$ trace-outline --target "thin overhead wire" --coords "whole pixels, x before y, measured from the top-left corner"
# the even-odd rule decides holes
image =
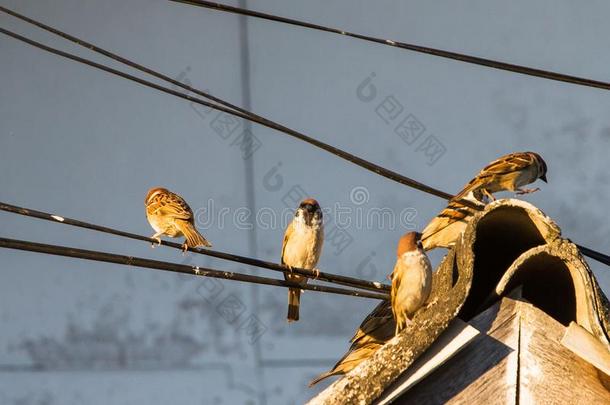
[[[291,269],[280,264],[208,249],[193,248],[189,247],[188,250],[195,253],[239,263],[263,268],[284,273],[290,271],[311,278],[331,283],[339,284],[371,291],[380,292],[389,292],[391,287],[382,283],[363,280],[356,278],[294,267]],[[86,222],[54,214],[30,209],[0,202],[0,210],[7,212],[49,221],[60,224],[72,226],[146,242],[153,244],[157,244],[157,240],[144,236]],[[183,244],[161,240],[161,244],[175,249],[182,250]]]
[[[506,71],[562,82],[607,90],[610,90],[610,83],[571,75],[513,64],[450,51],[443,50],[419,45],[374,37],[302,21],[275,15],[203,0],[168,0],[171,1],[236,14],[248,16],[326,32],[355,38],[366,41],[399,48],[430,55]]]
[[[389,298],[388,293],[378,293],[325,286],[309,283],[304,285],[288,281],[208,268],[167,262],[90,250],[12,239],[0,237],[0,248],[5,248],[89,260],[159,270],[191,275],[223,279],[251,283],[289,288],[298,288],[305,290],[374,299],[385,300]]]
[[[599,262],[610,266],[610,256],[607,255],[581,245],[575,243],[576,246],[582,254],[595,260]]]
[[[210,94],[191,87],[171,77],[151,69],[119,55],[97,46],[89,42],[61,31],[55,28],[21,14],[0,5],[0,11],[5,13],[60,37],[69,41],[121,63],[167,82],[171,84],[235,110],[245,114],[251,115],[265,121],[265,118],[256,115],[248,111],[221,99],[217,98]]]
[[[169,94],[251,121],[289,135],[326,151],[332,154],[384,177],[388,178],[399,183],[442,198],[446,200],[451,200],[455,196],[426,185],[370,162],[304,134],[251,112],[201,90],[194,88],[160,73],[78,38],[8,9],[0,6],[0,11],[4,12],[79,45],[136,69],[215,102],[221,105],[211,103],[147,81],[95,62],[42,44],[7,30],[0,28],[0,32],[28,44],[46,51],[90,66]],[[460,200],[466,205],[477,209],[477,206],[466,200]]]
[[[242,118],[279,131],[317,147],[386,178],[429,194],[437,196],[446,200],[453,200],[455,196],[421,183],[332,146],[318,140],[235,106],[219,98],[214,97],[205,92],[198,90],[179,82],[178,86],[212,100],[219,100],[217,105],[198,98],[191,96],[120,71],[79,56],[50,47],[0,27],[0,33],[56,55],[81,63],[159,91]],[[105,52],[109,57],[145,72],[154,70],[142,66],[97,47],[91,44],[40,23],[36,21],[35,25],[68,39],[81,45],[100,53]],[[581,252],[588,257],[610,266],[610,256],[584,247]],[[482,210],[481,206],[465,199],[456,201],[475,210]],[[164,80],[167,76],[155,72],[155,76]],[[24,16],[23,20],[29,22],[34,21]],[[0,11],[8,12],[6,8],[0,7]],[[171,79],[170,83],[174,84],[175,80]],[[11,15],[18,14],[10,11]]]

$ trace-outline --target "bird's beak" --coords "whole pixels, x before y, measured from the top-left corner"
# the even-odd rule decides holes
[[[303,218],[308,225],[311,221],[312,215],[307,208],[300,208],[299,210],[301,211]]]
[[[546,174],[540,177],[540,179],[546,183],[548,183],[546,176]]]

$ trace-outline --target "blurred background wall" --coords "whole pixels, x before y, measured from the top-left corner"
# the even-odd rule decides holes
[[[568,238],[608,254],[610,227],[605,213],[609,197],[610,93],[497,71],[318,32],[156,0],[109,1],[59,0],[53,2],[5,0],[1,4],[143,63],[169,75],[384,166],[441,189],[456,193],[480,168],[498,156],[512,151],[533,150],[543,155],[549,166],[549,185],[526,197],[558,222]],[[327,242],[319,267],[326,271],[383,281],[392,270],[396,241],[406,230],[421,229],[444,205],[444,201],[399,185],[269,129],[249,124],[45,53],[8,38],[0,36],[0,200],[147,235],[153,233],[144,216],[143,201],[148,187],[162,185],[182,195],[198,213],[198,224],[217,249],[274,261],[279,259],[285,222],[303,194],[316,197],[327,210]],[[236,404],[300,404],[324,386],[307,389],[308,379],[330,367],[342,355],[355,328],[376,302],[307,292],[303,296],[300,322],[289,325],[285,322],[286,291],[276,288],[206,280],[160,272],[4,250],[0,252],[0,402],[10,404]],[[567,1],[376,1],[345,0],[296,2],[247,0],[247,7],[367,34],[609,81],[608,3],[596,0],[583,5]],[[0,212],[3,236],[244,271],[245,267],[125,240]],[[103,60],[1,14],[0,25],[53,45]],[[610,292],[610,268],[589,260],[606,293]],[[341,228],[336,212],[347,208],[350,223]],[[259,333],[251,334],[247,322],[256,322]],[[265,270],[245,269],[266,276]]]

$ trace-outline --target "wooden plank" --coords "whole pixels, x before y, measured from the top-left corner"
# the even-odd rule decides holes
[[[518,326],[517,307],[522,303],[505,297],[501,302],[497,303],[476,317],[470,324],[481,332],[470,344],[439,368],[399,398],[395,403],[458,404],[486,403],[491,404],[516,404],[517,391],[518,343]]]
[[[404,373],[396,380],[376,402],[380,405],[388,404],[404,393],[451,358],[470,343],[480,332],[475,328],[459,319],[456,318],[426,352]]]
[[[610,377],[610,352],[606,346],[585,329],[574,322],[571,322],[564,335],[561,341],[563,345],[584,360],[592,365],[607,376]]]
[[[520,403],[528,404],[533,403],[556,404],[576,403],[589,404],[610,404],[610,392],[606,390],[598,377],[596,368],[562,345],[561,341],[565,333],[565,327],[540,310],[529,304],[523,303],[521,314],[521,332],[519,364],[519,383]]]

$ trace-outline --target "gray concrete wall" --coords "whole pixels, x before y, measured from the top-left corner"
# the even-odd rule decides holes
[[[605,211],[610,192],[607,156],[610,145],[610,93],[487,69],[345,38],[251,19],[247,20],[248,43],[240,40],[240,18],[162,1],[6,1],[2,4],[124,55],[241,105],[248,76],[252,110],[413,178],[454,193],[491,159],[510,151],[535,150],[544,155],[549,167],[549,184],[541,184],[542,191],[525,197],[556,220],[570,239],[607,253],[610,230]],[[352,222],[334,243],[327,243],[319,268],[333,272],[383,281],[392,268],[396,239],[409,228],[421,229],[445,204],[442,200],[396,184],[269,129],[251,126],[257,147],[252,155],[244,157],[239,140],[245,125],[238,121],[221,130],[219,116],[180,100],[64,60],[3,37],[0,41],[0,200],[144,234],[153,233],[144,217],[143,201],[147,188],[161,184],[183,195],[200,214],[199,225],[217,249],[274,260],[279,258],[283,229],[279,214],[296,206],[292,199],[302,193],[316,197],[327,210],[328,232],[338,223],[337,208]],[[0,251],[2,278],[0,284],[0,402],[12,404],[123,403],[299,403],[315,393],[305,385],[312,376],[330,367],[345,349],[354,329],[375,302],[305,292],[299,324],[285,324],[285,291],[230,283],[208,284],[188,277],[11,251]],[[608,3],[464,1],[363,2],[353,1],[247,1],[251,8],[374,35],[609,81]],[[242,267],[202,257],[180,256],[179,252],[1,213],[3,236],[235,269]],[[0,25],[82,54],[89,54],[0,14]],[[253,340],[239,325],[255,316],[263,327],[262,337]],[[242,215],[247,207],[260,214],[255,239]],[[610,290],[609,268],[590,261],[605,291]],[[422,128],[403,139],[395,131],[404,120]],[[377,92],[371,101],[358,88],[369,77]],[[424,147],[433,139],[443,153],[427,156]],[[243,54],[246,46],[250,56],[245,76]],[[35,363],[48,365],[48,371],[31,370]],[[395,113],[381,114],[391,101]],[[255,194],[248,196],[245,181],[249,181]]]

